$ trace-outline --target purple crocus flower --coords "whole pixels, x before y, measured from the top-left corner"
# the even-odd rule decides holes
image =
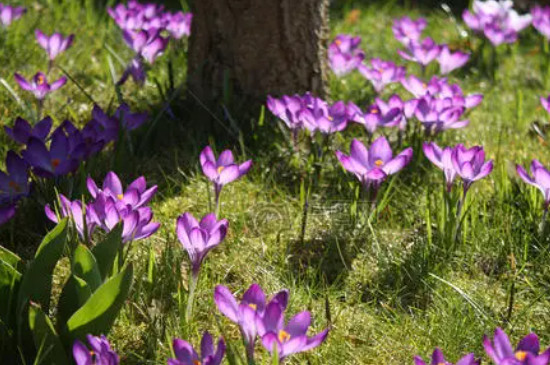
[[[303,127],[302,116],[304,109],[302,98],[298,95],[290,96],[284,95],[280,98],[275,98],[271,96],[267,96],[267,106],[271,113],[283,121],[288,128],[295,132],[299,129]]]
[[[32,166],[34,171],[38,176],[45,177],[55,177],[68,174],[75,171],[79,167],[80,158],[83,154],[84,150],[83,144],[78,151],[71,153],[70,146],[70,142],[66,135],[60,130],[56,130],[52,135],[49,150],[41,139],[33,137],[29,138],[26,149],[22,153],[23,158]]]
[[[540,161],[533,159],[530,167],[531,177],[527,172],[520,164],[516,165],[516,170],[518,174],[523,181],[528,184],[536,187],[542,192],[544,199],[544,210],[547,211],[550,204],[550,172],[544,167]]]
[[[462,67],[468,62],[470,55],[466,53],[459,51],[452,53],[447,45],[441,47],[441,51],[437,59],[440,66],[440,74],[447,74],[454,70]]]
[[[224,150],[216,160],[216,158],[211,147],[207,146],[200,152],[200,163],[203,172],[208,179],[214,183],[215,196],[216,200],[216,207],[219,207],[219,197],[223,186],[238,179],[248,173],[252,165],[252,160],[248,160],[240,164],[236,164],[234,160],[233,153],[229,150]]]
[[[404,45],[407,46],[413,42],[416,42],[420,39],[422,31],[423,31],[427,24],[426,20],[424,18],[420,18],[416,21],[406,16],[401,18],[395,19],[393,22],[392,30],[395,38]]]
[[[130,204],[126,204],[122,201],[109,196],[100,191],[93,202],[88,205],[90,218],[94,223],[106,232],[111,232],[121,221],[123,226],[122,239],[124,243],[147,238],[156,232],[160,226],[160,223],[152,222],[153,214],[150,207],[145,207],[133,208]]]
[[[223,338],[219,337],[217,349],[215,349],[212,337],[208,332],[204,332],[201,342],[201,356],[199,356],[191,344],[186,341],[177,338],[173,340],[173,348],[176,359],[170,358],[167,363],[169,365],[220,365],[225,354],[225,349],[226,347]]]
[[[127,80],[131,76],[135,83],[139,85],[143,85],[146,79],[146,73],[142,58],[143,57],[137,56],[132,59],[124,71],[123,74],[117,83],[117,85],[123,85]]]
[[[286,289],[276,293],[268,303],[266,303],[266,296],[261,287],[257,284],[252,284],[244,294],[240,303],[238,303],[234,296],[227,287],[220,285],[216,286],[214,296],[214,300],[219,311],[232,321],[239,325],[241,332],[247,348],[247,355],[249,359],[253,359],[255,342],[257,335],[256,320],[256,316],[263,317],[266,307],[269,303],[276,302],[279,304],[283,311],[287,308],[289,293]]]
[[[550,6],[547,5],[543,7],[536,5],[531,9],[532,24],[536,30],[544,36],[548,40],[550,40]]]
[[[400,56],[405,59],[411,61],[418,63],[424,67],[426,66],[438,57],[441,51],[441,46],[437,45],[431,38],[428,37],[424,39],[419,41],[411,42],[408,47],[409,54],[401,50],[397,51]]]
[[[446,361],[444,356],[442,352],[439,348],[436,348],[432,355],[432,360],[430,365],[454,365],[451,363]],[[455,365],[480,365],[481,361],[475,359],[474,353],[469,353],[457,361]],[[426,365],[422,358],[416,355],[414,358],[415,365]]]
[[[187,212],[178,217],[176,224],[176,232],[179,240],[188,253],[192,264],[192,271],[194,276],[198,275],[202,263],[208,252],[220,244],[224,239],[226,235],[229,223],[226,219],[217,220],[214,213],[206,214],[199,223],[190,213]]]
[[[4,224],[13,218],[16,212],[16,208],[15,204],[9,204],[4,206],[0,206],[0,225]]]
[[[434,96],[438,96],[441,90],[443,85],[447,83],[446,79],[434,76],[429,82],[425,82],[421,79],[414,75],[410,75],[402,79],[401,82],[404,88],[416,97],[418,98],[428,94]]]
[[[27,196],[30,190],[28,172],[28,164],[13,151],[8,151],[6,159],[6,172],[0,170],[0,205],[4,206],[8,204],[13,204],[23,197]]]
[[[544,98],[545,97],[540,97],[540,102],[544,109],[549,113],[550,113],[550,94],[548,97]]]
[[[438,99],[434,98],[429,95],[426,95],[419,100],[414,113],[416,118],[421,122],[425,129],[427,135],[435,135],[448,129],[458,129],[466,127],[469,123],[469,120],[464,120],[460,119],[465,111],[463,107],[454,106],[452,100],[448,98],[442,99]]]
[[[45,35],[41,30],[37,29],[35,32],[35,34],[38,44],[45,50],[48,55],[49,60],[52,61],[61,53],[67,50],[71,46],[74,39],[74,34],[69,35],[68,37],[64,37],[59,33],[54,33],[50,36]]]
[[[346,104],[341,101],[335,103],[331,106],[328,106],[326,102],[318,98],[314,98],[313,104],[303,112],[303,118],[305,127],[312,133],[317,130],[326,135],[341,131],[346,128],[348,120],[348,110]]]
[[[129,131],[133,130],[138,128],[146,122],[149,116],[146,112],[140,113],[132,113],[129,106],[126,103],[122,103],[116,110],[113,115],[113,117],[117,118],[121,126],[125,129]]]
[[[14,77],[16,81],[23,90],[29,91],[33,93],[35,97],[39,100],[43,100],[46,95],[62,87],[67,82],[67,78],[64,76],[50,84],[47,79],[46,75],[41,72],[37,72],[29,82],[24,77],[17,73],[14,73]]]
[[[535,333],[531,333],[524,337],[518,344],[515,350],[513,348],[507,335],[501,328],[497,328],[494,333],[493,342],[486,336],[484,336],[483,345],[486,353],[496,365],[507,364],[520,365],[524,364],[535,365],[546,365],[550,360],[550,348],[540,354],[540,346],[538,337]]]
[[[168,38],[162,37],[160,34],[160,29],[153,28],[148,30],[142,30],[138,31],[128,30],[124,31],[124,38],[126,42],[137,54],[142,56],[151,64],[153,64],[156,58],[163,53],[168,43]]]
[[[26,8],[22,7],[18,7],[2,4],[0,2],[0,21],[3,27],[7,27],[15,20],[19,19],[26,11]]]
[[[483,1],[476,0],[473,4],[473,13],[466,9],[463,13],[463,19],[467,26],[477,33],[482,34],[495,46],[505,43],[514,43],[517,39],[518,33],[530,24],[532,19],[530,14],[520,15],[512,8],[514,2],[510,1],[497,1],[493,0]]]
[[[357,105],[350,101],[347,106],[349,119],[364,126],[368,133],[371,135],[375,132],[382,120],[382,117],[380,109],[376,104],[370,105],[364,113]]]
[[[285,325],[284,316],[284,310],[278,302],[273,301],[267,305],[263,316],[256,316],[256,325],[264,347],[268,351],[273,354],[275,348],[281,361],[290,355],[301,352],[307,351],[316,347],[323,343],[326,339],[328,335],[328,328],[311,338],[306,335],[311,323],[311,315],[309,311],[304,311],[297,314]]]
[[[73,355],[76,365],[92,365],[96,364],[107,365],[119,365],[119,358],[115,351],[111,350],[110,344],[104,334],[99,337],[87,335],[88,347],[80,341],[76,340],[73,345]]]
[[[406,126],[407,120],[414,116],[418,101],[414,99],[404,102],[398,94],[392,94],[389,98],[387,102],[379,98],[374,99],[381,115],[383,116],[380,125],[387,127],[393,127],[397,126],[400,130],[404,130]]]
[[[328,51],[329,64],[334,73],[338,76],[342,76],[352,71],[358,67],[365,57],[364,52],[359,49],[359,45],[361,41],[361,37],[355,37],[340,33],[330,45]]]
[[[107,173],[100,190],[94,180],[89,177],[87,179],[87,188],[93,198],[97,198],[98,194],[102,193],[109,197],[113,198],[115,201],[119,201],[125,205],[128,205],[135,209],[142,207],[149,203],[157,191],[158,187],[155,185],[147,189],[147,184],[144,176],[139,177],[129,184],[126,190],[123,189],[121,179],[112,171]]]
[[[453,166],[457,174],[462,178],[464,191],[465,193],[469,189],[474,182],[483,178],[490,174],[493,169],[493,160],[485,161],[485,153],[482,146],[475,146],[469,149],[468,149],[462,145],[457,145],[453,151],[451,158],[452,160]]]
[[[454,149],[450,147],[444,147],[443,149],[433,142],[423,143],[423,150],[425,155],[430,161],[444,172],[446,183],[447,191],[450,192],[451,191],[453,182],[456,176],[456,172],[453,165],[452,160],[452,154]]]
[[[368,150],[359,140],[355,139],[351,142],[350,155],[346,155],[339,151],[336,151],[337,158],[346,170],[355,174],[362,184],[367,188],[372,188],[376,191],[381,183],[390,175],[394,174],[401,170],[411,161],[413,152],[411,147],[406,149],[394,157],[389,143],[385,137],[381,136],[374,141]]]
[[[361,64],[358,69],[362,75],[372,83],[375,90],[379,95],[382,92],[385,86],[391,83],[398,82],[406,75],[405,67],[397,66],[392,61],[385,61],[375,58],[370,61],[371,67],[364,64]]]
[[[46,215],[49,220],[55,223],[59,223],[58,214],[61,218],[70,217],[81,239],[84,240],[86,235],[91,236],[96,228],[96,224],[93,220],[93,216],[90,212],[90,208],[84,206],[81,200],[70,201],[67,197],[62,194],[59,194],[59,201],[60,205],[57,213],[51,208],[49,204],[45,205],[44,209]]]
[[[5,126],[4,129],[7,135],[13,140],[18,143],[23,144],[27,144],[29,138],[33,137],[38,139],[44,142],[49,134],[52,126],[52,119],[49,117],[47,117],[38,122],[35,126],[31,126],[29,122],[19,117],[17,117],[12,128]]]
[[[185,36],[190,36],[193,14],[188,12],[189,13],[184,13],[180,11],[174,14],[167,14],[167,23],[166,30],[176,39],[180,39]]]

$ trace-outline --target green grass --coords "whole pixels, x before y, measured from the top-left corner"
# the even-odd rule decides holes
[[[168,62],[173,63],[176,86],[185,83],[185,47],[173,47],[156,62],[143,89],[130,82],[123,87],[123,98],[136,110],[148,110],[158,123],[133,135],[134,150],[117,157],[108,151],[78,174],[101,179],[110,168],[125,177],[125,181],[142,174],[160,187],[152,207],[162,229],[150,239],[134,244],[135,282],[131,296],[109,336],[125,364],[163,364],[170,353],[171,338],[177,336],[198,344],[203,329],[225,337],[242,355],[237,328],[217,312],[212,299],[214,286],[221,283],[240,293],[255,281],[271,293],[287,287],[291,293],[289,312],[312,310],[315,332],[327,327],[329,312],[333,325],[327,342],[317,350],[291,358],[290,364],[410,364],[415,353],[426,358],[435,346],[441,347],[452,362],[468,351],[482,356],[481,338],[501,325],[515,341],[532,329],[542,337],[542,344],[550,343],[549,309],[550,291],[549,241],[537,239],[536,229],[542,213],[540,193],[517,180],[513,163],[527,164],[533,157],[550,164],[550,151],[546,142],[529,133],[533,121],[547,121],[546,112],[539,106],[538,97],[547,94],[539,67],[542,60],[539,37],[532,28],[522,34],[520,45],[499,49],[497,76],[494,83],[474,65],[450,78],[468,92],[484,92],[485,100],[469,114],[470,126],[464,130],[447,132],[437,139],[442,144],[481,144],[496,161],[494,173],[473,187],[462,240],[453,250],[445,249],[436,225],[441,205],[442,175],[416,150],[414,162],[381,191],[390,199],[370,227],[353,224],[348,210],[356,185],[353,177],[342,170],[332,153],[325,161],[323,180],[310,201],[312,207],[304,243],[299,242],[301,216],[300,193],[300,158],[290,155],[284,134],[267,111],[263,125],[251,120],[251,132],[243,136],[246,148],[221,126],[228,120],[209,121],[182,99],[183,93],[162,95],[154,80],[164,88],[168,83]],[[5,88],[0,93],[0,113],[4,125],[11,125],[16,116],[32,116],[33,100],[14,85],[13,71],[28,76],[46,65],[46,58],[34,41],[33,29],[76,33],[75,45],[59,59],[59,65],[80,84],[70,83],[46,101],[46,110],[58,123],[67,117],[82,124],[89,118],[93,103],[80,89],[84,89],[101,107],[115,109],[117,102],[112,69],[119,77],[124,68],[117,59],[130,60],[131,54],[123,44],[119,31],[104,11],[72,1],[28,2],[29,12],[2,34],[1,76],[24,102],[20,106]],[[230,146],[242,160],[252,157],[255,166],[247,177],[223,188],[221,216],[230,220],[230,230],[225,242],[209,255],[201,273],[192,325],[183,324],[189,262],[174,234],[176,216],[188,210],[198,217],[209,212],[208,185],[199,168],[198,153],[211,141],[219,151]],[[367,58],[378,57],[404,64],[395,51],[400,46],[391,33],[392,18],[403,15],[428,17],[427,33],[440,43],[465,44],[452,21],[440,9],[409,9],[378,5],[356,7],[359,12],[355,23],[348,17],[352,8],[332,13],[331,26],[333,35],[343,32],[362,36]],[[2,228],[2,239],[28,255],[48,226],[41,207],[54,199],[52,186],[50,198],[26,201],[14,222]],[[352,100],[363,105],[373,98],[372,88],[357,72],[342,79],[331,78],[331,100]],[[348,151],[352,135],[366,140],[366,133],[356,125],[334,138],[330,149]],[[161,113],[167,99],[174,96],[173,118]],[[16,147],[1,133],[0,142],[3,151]],[[402,88],[392,84],[384,96],[395,92],[410,97]],[[81,177],[72,184],[75,197],[83,190]],[[513,282],[515,290],[514,303],[509,317],[509,293]],[[59,184],[60,191],[67,191],[70,183]],[[418,72],[414,65],[407,64],[409,72]],[[59,77],[63,72],[57,68],[52,73]]]

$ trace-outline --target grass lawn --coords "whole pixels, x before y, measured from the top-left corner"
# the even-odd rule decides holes
[[[215,285],[224,284],[239,295],[255,281],[271,294],[283,288],[290,289],[289,313],[311,310],[315,333],[332,325],[327,342],[317,349],[291,358],[290,364],[411,364],[413,354],[426,358],[437,345],[453,362],[469,351],[483,356],[482,337],[500,326],[509,333],[514,343],[532,330],[539,334],[542,344],[550,344],[550,242],[537,234],[543,202],[540,192],[517,179],[515,163],[528,165],[533,157],[550,164],[550,151],[546,139],[533,132],[532,123],[545,124],[549,118],[538,99],[546,94],[542,38],[532,27],[522,33],[516,45],[498,47],[494,81],[475,62],[449,76],[468,93],[484,93],[484,101],[469,113],[470,125],[464,129],[446,131],[435,139],[439,145],[482,145],[496,164],[493,173],[472,186],[466,207],[461,239],[449,248],[437,229],[442,211],[443,175],[424,156],[418,144],[406,139],[403,145],[415,147],[413,160],[404,170],[383,185],[380,195],[384,205],[373,219],[365,223],[366,204],[358,204],[355,221],[350,210],[359,186],[353,175],[345,172],[332,151],[348,151],[352,137],[368,141],[366,130],[355,123],[333,137],[323,168],[323,179],[312,194],[304,243],[299,240],[302,217],[301,188],[305,155],[290,152],[287,133],[266,109],[265,117],[239,122],[248,132],[238,130],[230,113],[209,122],[184,97],[186,41],[170,44],[169,50],[154,63],[143,88],[129,81],[117,96],[114,85],[131,56],[119,30],[103,8],[95,8],[92,1],[24,1],[30,11],[0,34],[3,50],[0,54],[0,112],[2,124],[10,126],[18,115],[33,121],[35,107],[31,95],[20,90],[12,78],[15,71],[29,77],[48,63],[33,34],[35,27],[47,32],[76,33],[74,46],[61,56],[52,72],[53,79],[65,73],[71,77],[67,85],[47,99],[43,110],[59,123],[66,119],[82,124],[90,118],[93,102],[113,111],[123,99],[135,110],[150,112],[151,118],[121,151],[108,150],[81,168],[75,178],[56,181],[57,190],[78,199],[85,191],[85,177],[89,174],[99,182],[112,169],[127,183],[141,174],[160,187],[151,207],[162,228],[149,239],[136,242],[132,251],[135,273],[132,293],[108,337],[125,364],[165,364],[173,336],[198,344],[203,330],[223,336],[234,350],[243,353],[238,328],[218,312],[212,298]],[[226,240],[207,257],[200,276],[192,324],[183,322],[189,267],[187,257],[175,235],[175,218],[186,211],[200,217],[211,211],[212,188],[200,170],[199,153],[209,143],[219,152],[230,147],[241,162],[251,157],[255,165],[247,176],[223,188],[220,216],[231,222]],[[361,36],[366,59],[377,57],[407,66],[408,73],[420,74],[419,67],[400,58],[395,50],[403,47],[392,37],[391,20],[402,15],[428,18],[425,34],[459,49],[478,48],[481,41],[459,36],[464,25],[439,8],[411,9],[379,3],[332,9],[331,36],[343,33]],[[50,225],[43,213],[43,205],[55,200],[54,183],[41,187],[48,192],[43,198],[25,200],[14,220],[1,228],[1,242],[28,258]],[[330,74],[330,100],[352,101],[364,108],[373,100],[374,90],[357,71],[341,78]],[[392,83],[381,97],[399,93],[404,99],[413,97],[402,87]],[[1,132],[0,145],[3,153],[18,147]],[[59,264],[56,279],[61,284],[66,270]],[[395,142],[395,131],[380,130]]]

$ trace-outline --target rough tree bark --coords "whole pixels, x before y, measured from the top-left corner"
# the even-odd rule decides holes
[[[229,86],[235,96],[257,103],[265,103],[265,98],[268,94],[277,95],[310,91],[319,96],[324,96],[326,91],[326,46],[328,34],[328,0],[194,0],[192,6],[193,20],[188,62],[188,89],[203,102],[219,101],[223,97],[224,87]]]

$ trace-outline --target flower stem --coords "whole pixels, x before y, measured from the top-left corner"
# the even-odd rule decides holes
[[[198,271],[193,270],[193,272],[190,278],[189,283],[189,290],[186,311],[186,323],[189,324],[191,320],[192,316],[194,300],[195,293],[198,281],[199,274]]]
[[[215,186],[215,213],[216,217],[219,217],[220,209],[220,202],[221,188]]]
[[[248,343],[245,341],[246,352],[246,356],[248,365],[255,365],[254,354],[254,342]]]
[[[455,233],[453,242],[455,243],[457,242],[460,235],[462,222],[462,216],[461,218],[463,206],[466,199],[466,195],[469,187],[470,186],[464,185],[463,194],[462,198],[459,201],[457,209],[457,213],[456,220],[457,218]]]
[[[544,211],[539,228],[539,233],[541,237],[542,238],[543,238],[546,228],[546,224],[548,212],[548,208],[549,208],[548,204],[545,204]]]

